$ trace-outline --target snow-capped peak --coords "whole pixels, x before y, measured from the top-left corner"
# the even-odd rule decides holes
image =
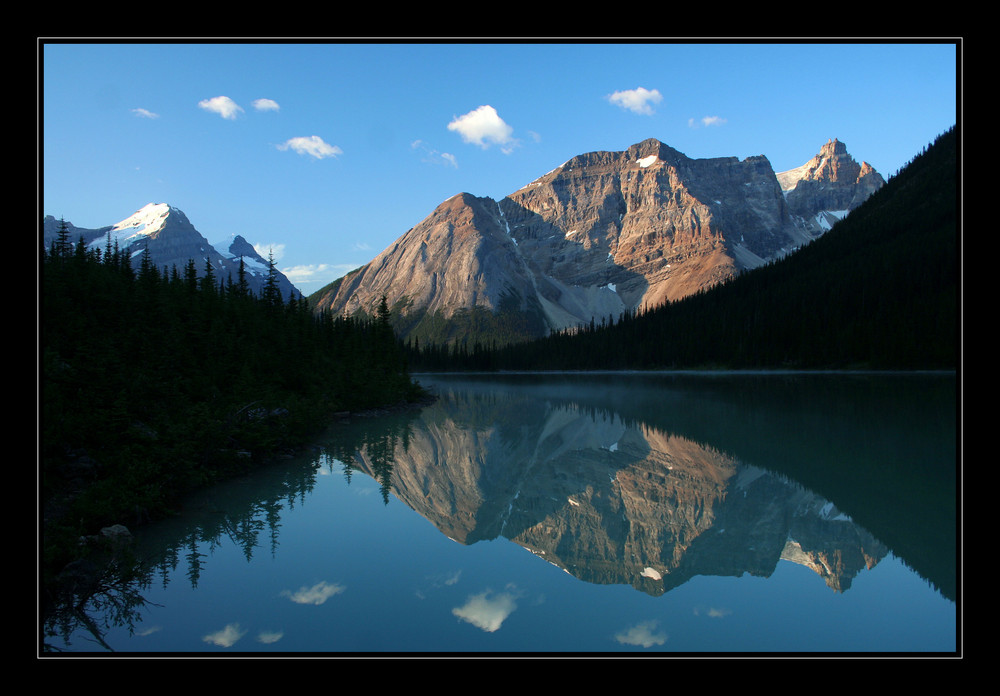
[[[153,235],[163,228],[172,209],[168,204],[162,203],[158,204],[150,203],[111,227],[106,235],[102,235],[90,242],[89,247],[103,247],[106,243],[117,244],[121,249],[129,246],[140,238]]]
[[[150,234],[161,229],[170,211],[170,205],[163,203],[156,204],[150,203],[145,206],[112,227],[112,231],[121,231],[130,230],[135,234]]]

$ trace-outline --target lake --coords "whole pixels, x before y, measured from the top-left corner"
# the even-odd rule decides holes
[[[960,643],[958,398],[955,374],[609,374],[417,375],[439,398],[423,408],[335,422],[310,455],[289,459],[193,497],[177,517],[135,532],[136,580],[108,581],[82,607],[44,630],[44,644],[67,653],[162,655],[604,654],[613,655],[958,654]]]

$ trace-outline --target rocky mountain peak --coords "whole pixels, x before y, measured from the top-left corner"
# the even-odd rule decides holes
[[[824,157],[835,157],[839,155],[847,155],[846,145],[838,140],[837,138],[834,138],[827,141],[827,143],[820,149],[820,155]]]
[[[815,180],[827,180],[833,182],[853,182],[857,180],[860,167],[857,163],[848,153],[845,144],[834,139],[827,142],[821,149],[819,154],[811,160],[811,178]]]
[[[228,247],[229,253],[236,257],[249,257],[254,259],[259,258],[257,251],[245,238],[238,234],[233,237],[231,242]]]
[[[875,171],[857,164],[840,141],[832,138],[803,166],[776,176],[766,156],[693,159],[652,137],[619,152],[595,151],[578,155],[498,201],[465,193],[453,196],[364,267],[318,292],[312,299],[318,309],[338,312],[371,311],[384,293],[397,316],[397,329],[406,337],[411,329],[421,341],[446,341],[442,332],[420,334],[416,327],[447,322],[449,316],[480,310],[495,312],[501,305],[531,312],[549,330],[561,330],[686,297],[788,252],[820,234],[883,183]]]
[[[813,235],[820,234],[862,202],[886,182],[867,161],[859,165],[848,152],[845,144],[835,138],[828,141],[813,158],[799,167],[777,174],[777,179],[784,193],[791,213],[798,225]]]
[[[867,162],[859,165],[848,152],[845,144],[834,137],[822,146],[818,154],[799,167],[776,174],[782,189],[787,192],[794,189],[801,181],[822,181],[847,185],[854,184],[860,181],[862,177],[876,172]]]
[[[681,159],[688,159],[682,153],[654,138],[650,138],[630,147],[627,151],[627,158],[635,162],[649,161],[652,156],[663,162],[675,162]]]
[[[367,313],[373,314],[382,296],[386,296],[398,318],[415,325],[424,319],[435,322],[456,312],[480,309],[496,313],[507,298],[513,298],[520,309],[533,293],[515,242],[501,223],[499,205],[492,199],[461,192],[445,200],[421,222],[412,228],[369,263],[320,291],[317,306],[341,314]]]

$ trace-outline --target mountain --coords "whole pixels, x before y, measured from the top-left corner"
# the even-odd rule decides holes
[[[868,164],[857,165],[841,142],[831,139],[817,155],[799,168],[776,175],[766,157],[693,159],[653,138],[619,152],[593,152],[575,157],[499,201],[464,193],[451,197],[369,263],[309,297],[317,311],[373,314],[383,294],[394,312],[396,330],[404,337],[440,344],[460,339],[507,341],[535,337],[680,299],[786,254],[817,237],[885,182]]]
[[[81,238],[88,248],[104,250],[109,245],[130,253],[135,267],[140,264],[143,253],[148,249],[152,263],[157,268],[169,273],[175,268],[182,274],[190,260],[194,260],[199,278],[205,275],[206,262],[211,264],[214,273],[220,282],[237,281],[241,257],[249,287],[255,294],[260,295],[269,272],[269,263],[256,252],[251,244],[239,235],[233,235],[230,239],[213,244],[196,229],[181,210],[166,204],[150,203],[116,224],[94,229],[78,228],[66,221],[69,242],[75,245]],[[57,239],[62,222],[47,214],[43,221],[43,244],[47,248]],[[296,297],[302,295],[284,275],[275,269],[281,297],[287,300],[293,292]]]
[[[847,153],[846,146],[834,138],[823,146],[818,154],[800,167],[777,174],[778,181],[785,195],[791,214],[796,217],[796,222],[814,233],[821,233],[858,206],[886,182],[866,161],[859,164]]]
[[[745,272],[700,294],[611,321],[492,351],[452,351],[450,358],[439,349],[423,351],[421,369],[587,370],[598,369],[728,368],[737,369],[956,369],[961,354],[960,271],[961,215],[958,207],[961,158],[958,133],[954,127],[942,135],[832,229],[792,255]]]

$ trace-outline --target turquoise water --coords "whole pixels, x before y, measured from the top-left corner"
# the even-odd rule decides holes
[[[440,398],[422,409],[337,423],[314,452],[204,493],[188,503],[182,516],[136,534],[142,560],[141,581],[115,588],[87,604],[90,619],[46,635],[45,643],[72,653],[200,654],[675,654],[899,653],[953,654],[958,647],[956,389],[954,376],[792,375],[606,375],[420,376]],[[136,614],[108,611],[132,601]]]

